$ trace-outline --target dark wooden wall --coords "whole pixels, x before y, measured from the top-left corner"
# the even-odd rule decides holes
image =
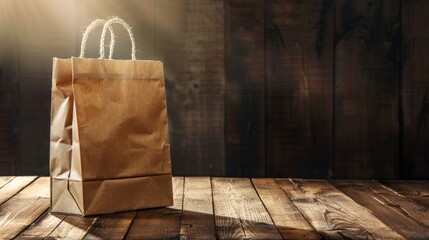
[[[167,99],[174,174],[183,175],[303,177],[308,178],[429,178],[429,66],[429,6],[429,1],[420,0],[155,0],[37,0],[0,0],[0,174],[48,174],[50,93],[52,57],[78,56],[82,28],[95,18],[116,15],[126,20],[133,28],[139,50],[138,59],[161,59],[165,65]],[[116,27],[118,36],[115,58],[128,58],[130,45],[122,29]],[[90,38],[89,55],[96,58],[98,30]]]

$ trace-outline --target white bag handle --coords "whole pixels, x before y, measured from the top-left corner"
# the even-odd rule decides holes
[[[83,35],[82,41],[81,44],[80,58],[84,58],[85,53],[86,49],[86,45],[89,34],[90,33],[98,26],[101,26],[105,24],[106,22],[106,20],[102,19],[96,19],[87,27]],[[115,44],[115,36],[112,27],[109,26],[108,29],[109,28],[111,39],[110,46],[109,59],[111,59],[112,58]]]
[[[125,21],[117,17],[110,18],[112,19],[107,20],[103,28],[101,36],[100,45],[100,59],[104,59],[104,54],[105,56],[104,49],[104,44],[106,32],[107,28],[109,28],[111,24],[116,23],[122,25],[127,31],[129,35],[131,41],[132,47],[132,51],[131,56],[132,60],[136,60],[136,56],[135,58],[136,52],[135,42],[131,28]]]

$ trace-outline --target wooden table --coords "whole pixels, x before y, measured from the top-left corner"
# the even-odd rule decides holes
[[[196,177],[174,177],[174,206],[169,207],[82,218],[77,216],[55,215],[49,213],[49,177],[26,176],[24,177],[0,177],[0,239],[51,238],[82,239],[120,239],[124,238],[135,239],[216,239],[379,239],[429,239],[429,182],[419,181],[371,181],[341,180],[329,181],[323,180],[222,178]]]

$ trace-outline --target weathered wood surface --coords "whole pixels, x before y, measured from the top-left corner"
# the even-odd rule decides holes
[[[217,235],[219,239],[282,239],[281,235],[274,225],[270,215],[265,208],[253,186],[249,179],[241,178],[236,179],[232,178],[214,178],[212,181],[215,216]]]
[[[267,160],[268,176],[275,177],[292,177],[321,178],[332,176],[333,137],[332,133],[333,59],[334,1],[307,0],[303,1],[293,1],[271,0],[266,2],[267,19],[266,28],[266,70],[267,140]]]
[[[216,237],[213,210],[213,205],[211,181],[210,177],[185,177],[184,192],[183,209],[180,232],[181,238],[186,239],[215,239]]]
[[[151,209],[143,211],[138,211],[126,239],[154,239],[158,238],[163,239],[172,239],[177,238],[180,234],[180,229],[183,206],[184,177],[175,177],[173,180],[173,189],[174,205],[170,207],[164,208]]]
[[[0,239],[9,239],[15,237],[32,223],[49,208],[49,178],[43,177],[34,181],[25,188],[17,191],[16,195],[15,195],[6,201],[0,204]],[[8,184],[5,184],[0,190],[6,188]],[[17,177],[13,179],[19,179],[22,177]]]
[[[226,84],[225,89],[225,141],[227,176],[265,176],[266,167],[265,162],[266,145],[265,138],[265,71],[264,48],[264,27],[265,21],[264,2],[257,0],[233,0],[225,2],[225,55]]]
[[[376,217],[366,208],[358,204],[326,181],[318,180],[306,180],[276,179],[286,194],[318,232],[326,239],[403,239],[400,235],[386,225]]]
[[[399,151],[399,113],[398,104],[399,100],[400,42],[400,0],[381,1],[363,0],[358,1],[348,0],[336,0],[335,45],[335,155],[335,163],[334,176],[338,178],[365,178],[369,179],[378,178],[394,178],[398,176]]]
[[[421,0],[402,0],[402,33],[401,37],[402,49],[402,67],[401,86],[402,122],[403,132],[402,147],[403,151],[400,174],[402,178],[424,179],[428,179],[429,173],[429,85],[428,77],[429,75],[429,41],[429,29],[423,26],[429,25],[429,1]]]
[[[322,239],[320,235],[317,232],[308,222],[293,203],[286,195],[274,179],[268,179],[254,178],[252,181],[260,197],[271,217],[276,227],[279,231],[284,239]]]
[[[2,176],[4,177],[0,177],[0,188],[4,185],[6,184],[14,178],[13,176]]]
[[[351,181],[335,181],[331,183],[351,198],[357,203],[369,209],[373,214],[387,225],[396,231],[407,239],[425,239],[429,238],[429,213],[427,208],[416,203],[412,200],[404,197],[377,182]]]
[[[175,175],[195,175],[249,177],[277,177],[387,179],[427,179],[429,175],[429,67],[429,31],[425,26],[429,24],[429,1],[422,0],[210,0],[115,0],[70,1],[66,0],[41,0],[36,4],[31,0],[2,0],[0,11],[0,166],[0,174],[48,174],[49,145],[50,83],[53,57],[67,58],[79,54],[82,29],[94,19],[117,14],[132,26],[138,50],[136,58],[162,60],[165,68],[167,101],[173,170]],[[125,30],[114,25],[117,37],[114,59],[129,59],[130,45]],[[87,57],[98,57],[99,28],[89,37]]]
[[[0,204],[4,202],[16,194],[22,189],[35,180],[37,177],[33,176],[35,177],[22,177],[16,178],[16,177],[5,183],[6,185],[0,188]]]
[[[49,210],[49,177],[7,177],[11,180],[0,186],[0,191],[7,191],[16,193],[0,204],[0,239],[298,239],[303,240],[334,239],[429,239],[429,211],[426,199],[429,194],[429,181],[399,181],[335,180],[330,181],[322,180],[252,178],[173,177],[174,205],[169,207],[126,212],[98,216],[82,217],[63,214],[51,214]],[[28,181],[33,180],[25,186],[15,183]]]
[[[383,184],[397,192],[402,195],[407,197],[424,206],[429,209],[429,183],[426,181],[381,181]]]
[[[155,58],[163,61],[166,80],[166,88],[173,170],[176,175],[196,173],[200,175],[222,176],[225,174],[224,167],[224,108],[225,78],[224,55],[224,2],[220,0],[157,0],[155,7],[156,16],[154,42]]]

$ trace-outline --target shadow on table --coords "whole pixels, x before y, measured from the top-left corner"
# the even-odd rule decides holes
[[[144,210],[86,217],[74,216],[68,216],[60,214],[49,214],[54,217],[62,219],[61,223],[53,230],[47,239],[68,238],[73,238],[96,239],[177,239],[189,237],[204,236],[208,239],[220,238],[227,239],[236,238],[245,239],[249,238],[262,239],[282,239],[281,233],[286,240],[289,237],[304,239],[318,239],[321,237],[311,229],[298,229],[293,227],[281,226],[274,226],[270,219],[263,222],[254,221],[250,219],[221,216],[215,216],[210,214],[171,208],[157,208]],[[248,213],[247,218],[254,217],[253,213]]]

